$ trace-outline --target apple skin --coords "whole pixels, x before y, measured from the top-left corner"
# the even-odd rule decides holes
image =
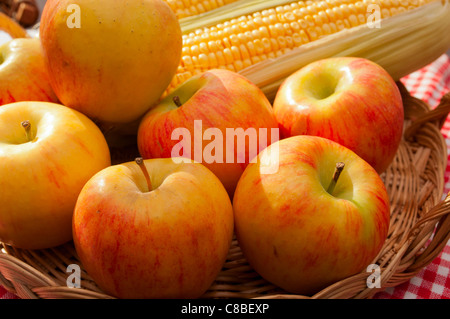
[[[15,247],[26,249],[40,249],[53,247],[72,240],[71,219],[77,198],[84,184],[98,171],[110,165],[110,153],[104,137],[96,125],[83,114],[59,104],[44,102],[18,102],[0,106],[0,190],[0,241]],[[27,120],[31,123],[32,140],[28,141],[21,122]]]
[[[227,128],[238,129],[255,129],[257,133],[258,150],[261,150],[272,142],[278,140],[278,124],[275,119],[271,104],[259,88],[244,77],[234,72],[222,69],[213,69],[192,77],[169,94],[145,115],[140,124],[137,135],[138,147],[141,155],[145,158],[167,158],[172,156],[172,150],[179,140],[172,138],[172,134],[176,128],[187,128],[191,135],[191,159],[202,163],[218,176],[231,196],[241,175],[252,156],[249,141],[246,142],[245,154],[239,152],[237,142],[234,146],[234,161],[226,160],[227,140],[230,145],[231,138],[227,138]],[[203,131],[209,128],[219,129],[223,137],[223,155],[222,162],[215,161],[210,163],[204,160],[195,159],[195,129],[194,120],[201,120]],[[179,96],[182,106],[177,107],[173,101],[173,96]],[[266,129],[267,137],[259,135],[259,129]],[[210,141],[203,141],[202,149],[203,151]],[[272,129],[277,130],[277,135],[272,134]],[[238,158],[245,158],[241,164]]]
[[[59,102],[51,87],[48,74],[45,67],[44,58],[39,39],[35,38],[21,38],[9,40],[0,46],[0,105],[23,101],[30,101]]]
[[[77,253],[87,272],[104,291],[116,297],[124,299],[137,299],[196,298],[205,293],[217,276],[225,261],[230,247],[233,234],[233,215],[231,202],[223,186],[215,175],[199,163],[175,163],[170,159],[152,159],[144,161],[151,180],[153,190],[149,191],[144,175],[138,165],[134,161],[111,166],[96,174],[84,187],[80,195],[74,212],[73,225],[74,241]]]
[[[364,270],[373,260],[379,252],[387,237],[390,218],[390,204],[384,184],[375,170],[352,151],[337,143],[321,137],[304,135],[287,138],[271,145],[257,156],[261,158],[247,167],[238,183],[233,201],[236,237],[242,250],[250,265],[265,279],[289,292],[306,295],[311,295],[335,282]],[[279,171],[275,174],[260,174],[260,163],[274,146],[278,146]],[[332,196],[327,191],[337,162],[344,162],[345,166],[336,185]]]
[[[374,167],[379,174],[385,171],[392,161],[398,149],[402,136],[403,131],[404,113],[402,100],[398,87],[392,78],[382,67],[367,59],[352,57],[337,57],[324,59],[313,62],[290,75],[282,84],[277,92],[273,105],[276,118],[280,125],[280,134],[282,138],[298,135],[313,135],[328,138],[341,144],[352,150]]]
[[[129,0],[125,1],[113,0],[48,0],[43,10],[40,26],[40,35],[53,88],[61,103],[85,114],[97,122],[118,125],[135,121],[157,102],[172,79],[180,63],[182,42],[181,31],[178,20],[168,5],[163,0]],[[80,28],[67,26],[68,21],[75,21],[77,10],[70,11],[69,5],[78,5],[80,16]]]

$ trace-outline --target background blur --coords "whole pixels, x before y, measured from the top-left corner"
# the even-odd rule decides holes
[[[47,0],[36,0],[36,2],[39,8],[40,13],[41,13],[46,1]]]

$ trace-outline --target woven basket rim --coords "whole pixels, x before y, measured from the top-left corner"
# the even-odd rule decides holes
[[[233,240],[227,259],[215,282],[201,298],[245,298],[274,299],[371,298],[378,292],[405,282],[412,278],[438,256],[450,239],[450,196],[443,197],[444,187],[443,182],[447,161],[447,146],[441,133],[441,129],[450,111],[450,93],[446,94],[436,108],[432,109],[425,102],[410,95],[402,83],[397,82],[403,97],[405,109],[405,128],[402,142],[397,155],[389,169],[382,175],[392,203],[391,220],[389,235],[381,252],[372,262],[380,266],[381,288],[369,288],[367,282],[370,273],[365,271],[335,283],[310,296],[297,295],[286,292],[262,279],[248,264],[239,247],[237,240]],[[66,284],[67,275],[66,271],[68,264],[75,263],[80,264],[72,242],[54,248],[34,251],[18,249],[3,244],[0,253],[0,283],[5,289],[21,298],[87,298],[92,299],[115,298],[101,291],[87,273],[81,268],[82,289],[68,288]]]

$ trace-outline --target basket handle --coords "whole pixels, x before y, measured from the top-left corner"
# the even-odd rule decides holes
[[[428,211],[425,217],[421,220],[410,230],[410,234],[414,237],[420,237],[420,231],[425,224],[436,225],[433,239],[427,247],[417,257],[413,265],[406,270],[408,272],[418,273],[421,269],[430,263],[440,254],[447,243],[450,239],[450,193],[448,193],[443,201]],[[418,235],[413,236],[414,232]]]
[[[431,123],[436,122],[440,130],[443,126],[450,112],[450,92],[447,92],[441,99],[439,104],[434,109],[430,110],[427,104],[423,101],[414,97],[410,96],[406,98],[413,100],[416,106],[420,104],[427,106],[428,110],[416,118],[412,119],[412,123],[406,128],[404,134],[407,139],[415,135],[417,131],[424,125],[431,122]]]

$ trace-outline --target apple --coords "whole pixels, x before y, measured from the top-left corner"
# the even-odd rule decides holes
[[[39,39],[35,38],[20,38],[10,40],[0,45],[0,105],[21,101],[32,101],[59,102],[51,87],[49,80],[49,76],[45,67],[44,58]]]
[[[138,147],[141,155],[145,158],[174,158],[179,156],[192,159],[203,164],[218,176],[231,196],[239,178],[248,163],[256,157],[257,153],[273,142],[278,140],[278,124],[275,119],[271,104],[261,90],[254,84],[238,73],[222,69],[213,69],[192,77],[178,87],[163,99],[145,115],[139,126],[137,135]]]
[[[283,139],[271,145],[259,154],[256,163],[249,164],[238,183],[234,196],[233,203],[236,237],[244,255],[255,271],[268,281],[291,293],[306,295],[311,295],[340,280],[363,271],[374,260],[381,249],[387,237],[390,218],[390,204],[384,183],[374,168],[348,148],[328,139],[316,136],[300,135]],[[278,171],[273,174],[260,174],[261,164],[271,155],[277,162]]]
[[[392,78],[381,66],[367,59],[354,57],[334,57],[316,61],[309,64],[287,77],[278,90],[273,103],[275,116],[280,126],[280,134],[282,138],[298,135],[313,135],[328,138],[343,145],[352,150],[374,167],[379,174],[385,171],[392,161],[398,149],[402,137],[404,116],[402,100],[398,87]]]
[[[74,211],[73,224],[74,244],[83,266],[99,287],[111,295],[123,299],[140,299],[197,298],[207,290],[216,278],[224,263],[230,247],[233,234],[233,214],[231,202],[225,189],[216,176],[200,163],[190,162],[175,163],[170,159],[147,159],[137,158],[135,162],[128,162],[111,166],[99,172],[88,181],[81,192]]]
[[[0,11],[0,32],[2,32],[6,33],[9,37],[13,39],[18,38],[27,38],[30,36],[29,35],[26,29],[23,28],[21,24],[14,19],[9,16],[5,13],[3,11]]]
[[[159,100],[177,70],[181,57],[182,39],[180,26],[177,18],[164,0],[129,0],[125,2],[117,0],[47,0],[43,10],[40,25],[40,35],[52,86],[61,103],[77,110],[88,116],[96,122],[106,126],[122,125],[137,120],[155,103]]]
[[[59,104],[47,102],[27,102],[10,103],[0,107],[0,241],[11,246],[26,249],[43,249],[57,246],[72,240],[71,220],[77,198],[84,184],[98,171],[110,165],[110,153],[104,137],[98,127],[83,114]]]

